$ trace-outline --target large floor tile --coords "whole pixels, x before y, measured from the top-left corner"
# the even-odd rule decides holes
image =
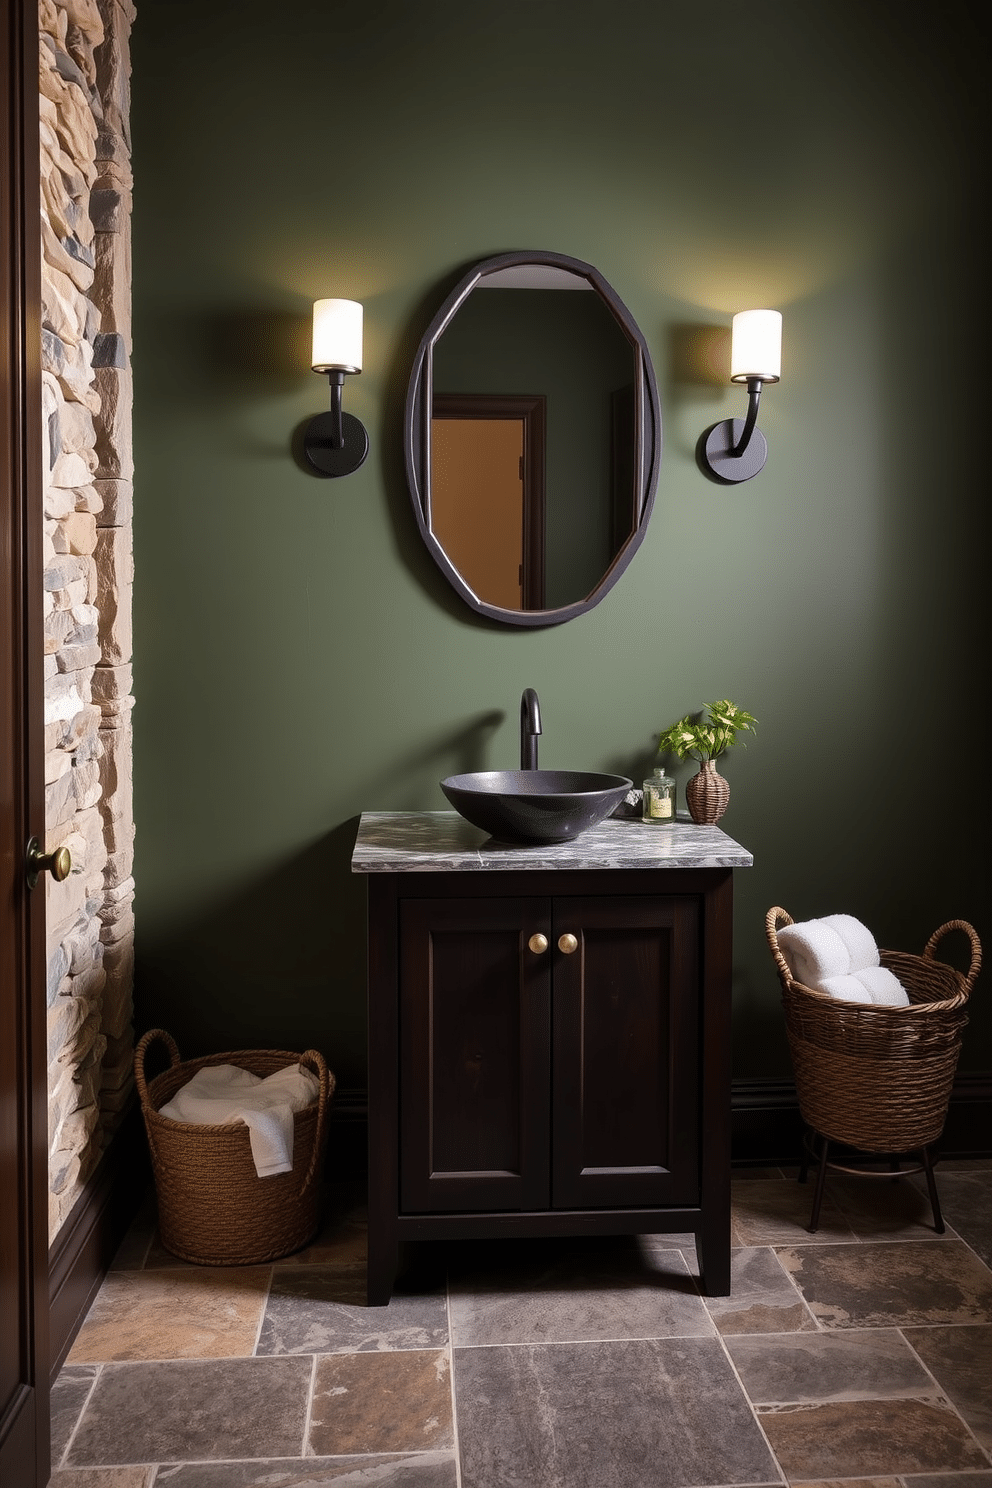
[[[301,1457],[312,1363],[309,1359],[271,1358],[108,1364],[101,1371],[68,1451],[66,1465],[128,1464],[259,1457]]]
[[[799,1243],[828,1244],[855,1239],[853,1232],[829,1194],[824,1196],[818,1230],[812,1235],[808,1230],[814,1194],[812,1178],[804,1184],[785,1180],[740,1180],[735,1178],[732,1184],[732,1220],[734,1243],[740,1246]]]
[[[456,1488],[456,1465],[452,1451],[430,1452],[413,1454],[309,1458],[293,1462],[285,1460],[252,1463],[196,1464],[162,1469],[155,1481],[155,1488],[333,1488],[414,1488]]]
[[[464,1488],[656,1488],[663,1484],[695,1485],[780,1482],[777,1468],[719,1342],[715,1338],[455,1349],[455,1393]]]
[[[966,1327],[904,1328],[905,1336],[986,1450],[992,1453],[992,1325]]]
[[[907,1476],[905,1480],[905,1488],[989,1488],[992,1483],[992,1468],[986,1471],[967,1472],[958,1474],[931,1474]]]
[[[793,1478],[794,1488],[906,1488],[902,1478],[825,1478],[818,1482],[797,1481]],[[921,1482],[920,1478],[913,1478],[912,1482]]]
[[[825,1327],[840,1327],[957,1324],[992,1321],[992,1273],[960,1239],[924,1241],[867,1242],[854,1246],[804,1246],[777,1250],[783,1264],[792,1275],[812,1312]]]
[[[112,1272],[108,1275],[69,1353],[68,1363],[163,1359],[197,1359],[248,1356],[253,1352],[271,1275],[269,1267],[221,1268],[186,1268],[176,1270]]]
[[[411,1350],[378,1354],[329,1355],[316,1361],[308,1449],[315,1455],[341,1455],[351,1453],[409,1452],[420,1449],[450,1449],[454,1446],[449,1355],[447,1350]]]
[[[453,1345],[508,1344],[710,1335],[713,1327],[680,1250],[642,1250],[631,1236],[597,1241],[544,1244],[501,1256],[497,1248],[483,1247],[470,1267],[453,1267],[449,1285],[449,1310]],[[653,1237],[656,1245],[668,1237]]]
[[[956,1413],[948,1407],[919,1399],[881,1401],[861,1400],[759,1410],[759,1420],[790,1482],[931,1472],[977,1470],[987,1465],[987,1459]]]
[[[936,1395],[932,1380],[898,1330],[892,1328],[758,1337],[728,1337],[726,1345],[751,1402],[763,1405],[851,1400],[855,1399]]]
[[[367,1221],[349,1217],[337,1217],[322,1228],[312,1242],[302,1250],[273,1262],[276,1268],[322,1265],[364,1277],[367,1266]]]
[[[827,1187],[833,1200],[855,1234],[862,1239],[932,1239],[938,1237],[934,1227],[932,1207],[925,1187],[904,1178],[894,1181],[888,1177],[857,1178],[844,1176],[828,1176]]]
[[[51,1423],[51,1462],[54,1468],[58,1466],[99,1372],[97,1366],[73,1366],[65,1365],[52,1385],[50,1401]]]
[[[673,1232],[621,1237],[614,1237],[634,1244],[641,1253],[641,1264],[653,1265],[656,1252],[663,1251],[677,1250],[682,1254],[689,1272],[695,1279],[699,1277],[698,1257],[696,1235],[692,1232]]]
[[[940,1200],[945,1220],[976,1252],[985,1263],[992,1268],[992,1171],[987,1167],[983,1170],[948,1170],[938,1164],[936,1176]]]
[[[815,1481],[809,1481],[801,1480],[795,1484],[795,1488],[906,1488],[902,1479],[894,1476],[868,1476],[851,1479],[830,1479]],[[913,1484],[922,1480],[913,1478]]]
[[[323,1205],[321,1225],[315,1238],[303,1249],[274,1262],[277,1267],[293,1266],[326,1265],[354,1273],[365,1272],[367,1260],[367,1212],[366,1185],[362,1182],[343,1182],[329,1188]]]
[[[58,1471],[51,1477],[49,1488],[151,1488],[154,1475],[154,1467],[102,1467],[78,1469],[69,1469]]]
[[[276,1268],[257,1348],[258,1354],[331,1353],[436,1348],[448,1343],[447,1309],[443,1289],[420,1293],[395,1292],[387,1308],[370,1308],[366,1305],[364,1274],[317,1266]]]
[[[731,1254],[731,1295],[726,1298],[707,1298],[704,1304],[722,1335],[776,1333],[815,1330],[817,1325],[774,1251],[767,1247],[735,1249]]]

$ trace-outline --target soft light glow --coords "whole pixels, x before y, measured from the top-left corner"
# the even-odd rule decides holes
[[[314,302],[313,314],[312,365],[313,371],[324,372],[339,370],[349,373],[356,373],[362,371],[363,339],[363,308],[361,303],[342,299],[322,299]]]
[[[781,337],[782,315],[778,311],[758,309],[738,313],[732,319],[731,382],[746,382],[749,377],[759,378],[766,382],[778,382],[781,374]]]

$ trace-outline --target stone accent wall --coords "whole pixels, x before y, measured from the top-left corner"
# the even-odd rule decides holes
[[[129,37],[135,12],[130,0],[40,0],[40,73],[44,440],[46,848],[69,847],[73,870],[63,883],[47,882],[50,1190],[50,1235],[54,1238],[82,1191],[127,1102],[132,1083],[133,829],[131,798],[131,435]]]

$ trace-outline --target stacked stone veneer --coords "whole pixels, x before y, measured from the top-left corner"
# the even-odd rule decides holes
[[[122,1113],[131,1089],[133,918],[131,770],[131,451],[130,290],[129,35],[135,11],[129,0],[40,0],[40,56],[45,661],[46,847],[68,846],[73,870],[61,885],[47,875],[50,1233],[54,1238],[81,1193]]]

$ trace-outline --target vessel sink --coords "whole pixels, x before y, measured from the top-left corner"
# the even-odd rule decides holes
[[[441,782],[441,789],[452,806],[467,820],[501,841],[530,844],[570,841],[609,816],[633,785],[630,779],[614,774],[536,769],[532,770],[475,772],[450,776]]]

